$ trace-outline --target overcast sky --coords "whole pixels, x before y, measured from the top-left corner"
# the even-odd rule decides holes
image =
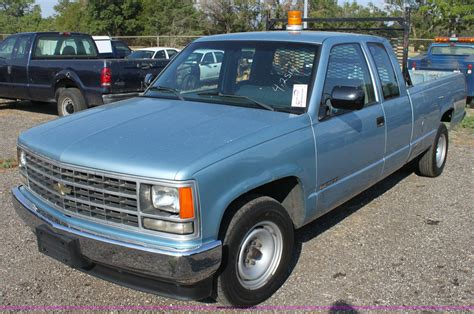
[[[40,5],[41,7],[43,17],[46,17],[50,16],[54,14],[54,6],[57,2],[57,0],[36,0],[36,3]],[[384,2],[383,0],[371,0],[373,1],[367,0],[357,0],[356,2],[366,5],[370,2],[372,2],[381,7]],[[338,2],[343,4],[344,0],[337,0],[340,1]]]

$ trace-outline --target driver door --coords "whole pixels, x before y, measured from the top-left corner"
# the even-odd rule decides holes
[[[375,84],[368,67],[364,53],[360,44],[340,44],[332,47],[328,61],[325,84],[323,90],[322,101],[320,105],[319,120],[314,126],[315,130],[317,154],[317,186],[318,192],[317,209],[319,214],[330,210],[346,201],[376,182],[380,178],[382,173],[385,148],[385,132],[384,113],[375,91]],[[331,94],[335,86],[348,86],[362,88],[365,94],[364,108],[358,110],[346,110],[331,108]]]

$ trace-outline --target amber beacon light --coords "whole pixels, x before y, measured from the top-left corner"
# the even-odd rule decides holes
[[[302,20],[302,12],[297,10],[293,10],[288,12],[288,17],[287,30],[292,31],[300,31],[303,29]]]

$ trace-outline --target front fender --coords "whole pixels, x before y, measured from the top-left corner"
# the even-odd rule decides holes
[[[211,165],[199,171],[194,176],[198,183],[201,212],[201,227],[203,240],[217,239],[221,222],[225,212],[229,205],[240,196],[256,188],[273,181],[286,177],[296,177],[301,185],[304,196],[303,200],[305,204],[302,213],[290,213],[290,217],[299,217],[294,223],[298,227],[304,223],[308,209],[315,206],[316,202],[308,200],[316,185],[315,149],[312,128],[308,126],[250,148]]]

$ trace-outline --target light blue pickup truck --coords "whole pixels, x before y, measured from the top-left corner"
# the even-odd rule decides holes
[[[203,299],[213,295],[225,304],[254,305],[270,297],[286,280],[291,262],[295,230],[337,207],[414,159],[422,176],[435,177],[443,172],[448,152],[448,131],[443,122],[458,123],[465,114],[466,88],[463,74],[452,73],[412,86],[406,83],[388,40],[376,36],[321,32],[292,32],[282,31],[219,35],[196,40],[181,52],[156,79],[146,78],[150,85],[143,96],[91,109],[37,126],[21,134],[18,140],[19,170],[24,183],[12,189],[13,201],[18,214],[36,233],[40,251],[76,269],[127,286],[179,299]],[[197,50],[223,51],[218,79],[204,80],[190,59]]]

